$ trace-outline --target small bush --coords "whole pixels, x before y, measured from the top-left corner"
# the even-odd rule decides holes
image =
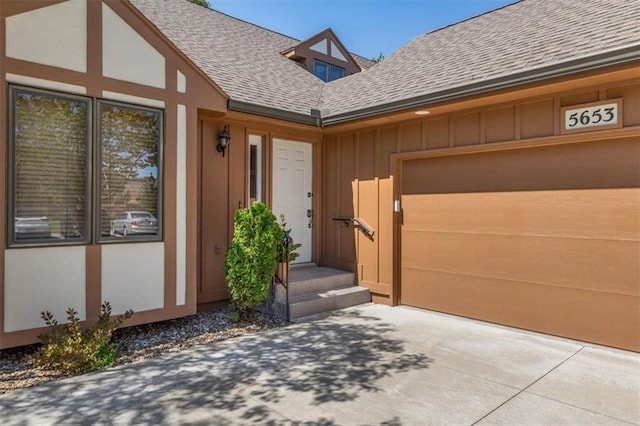
[[[225,262],[225,269],[227,284],[231,298],[238,313],[237,318],[239,319],[261,303],[267,298],[271,280],[277,267],[276,252],[278,245],[283,239],[283,230],[270,210],[265,204],[257,202],[249,208],[238,210],[234,219],[234,234],[231,246],[227,252]]]
[[[134,314],[130,309],[121,316],[111,318],[112,307],[108,301],[101,305],[101,313],[97,323],[83,331],[76,309],[71,308],[67,310],[67,324],[59,325],[49,310],[40,314],[46,325],[52,328],[52,333],[40,336],[43,345],[35,356],[35,362],[39,367],[58,371],[65,374],[78,374],[114,366],[117,353],[117,347],[111,340],[113,331]]]

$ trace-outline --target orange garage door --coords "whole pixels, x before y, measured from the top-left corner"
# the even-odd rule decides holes
[[[408,160],[404,162],[402,184],[401,273],[400,302],[404,304],[622,348],[640,351],[640,143],[632,140],[607,141]]]

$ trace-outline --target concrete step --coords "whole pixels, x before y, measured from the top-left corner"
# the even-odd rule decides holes
[[[368,289],[355,285],[356,279],[354,273],[325,267],[319,267],[314,264],[292,265],[289,271],[289,301],[290,319],[294,320],[302,317],[344,308],[370,302],[372,298]],[[280,316],[286,316],[286,289],[278,284],[275,288],[275,300],[270,301],[273,312]]]
[[[324,292],[303,294],[291,297],[289,303],[291,320],[293,320],[310,315],[331,311],[370,302],[371,298],[370,291],[366,288],[352,285],[347,287],[329,290]]]
[[[351,272],[339,270],[323,267],[319,267],[313,264],[299,266],[295,265],[290,268],[289,275],[289,295],[290,299],[293,297],[308,294],[324,293],[325,292],[355,285],[355,274]],[[284,301],[286,297],[286,293],[283,286],[277,286],[276,291],[276,300],[280,301]]]

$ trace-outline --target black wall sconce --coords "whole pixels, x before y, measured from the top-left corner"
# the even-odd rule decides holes
[[[224,158],[226,148],[230,142],[231,138],[226,126],[225,124],[223,131],[219,134],[218,135],[218,143],[216,147],[216,150],[221,153]]]

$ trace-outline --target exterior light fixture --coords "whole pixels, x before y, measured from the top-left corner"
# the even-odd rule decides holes
[[[223,130],[222,132],[218,134],[218,143],[216,147],[216,150],[221,153],[224,158],[226,148],[230,142],[231,138],[226,125],[225,125]]]
[[[416,110],[414,114],[417,115],[422,116],[430,114],[430,111],[424,110],[418,110],[417,112]]]

